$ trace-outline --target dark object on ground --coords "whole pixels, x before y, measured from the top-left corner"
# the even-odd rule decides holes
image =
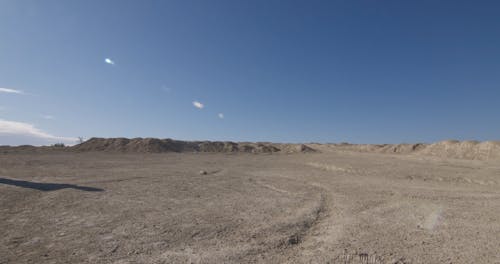
[[[83,191],[88,191],[93,192],[104,191],[103,189],[91,187],[74,185],[72,184],[47,183],[42,183],[26,181],[8,179],[4,178],[0,178],[0,183],[3,184],[16,186],[26,188],[36,189],[42,191],[53,191],[68,188],[70,188]]]

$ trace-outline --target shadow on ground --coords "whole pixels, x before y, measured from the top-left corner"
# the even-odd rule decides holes
[[[104,189],[84,186],[80,186],[71,184],[47,183],[42,183],[25,181],[8,179],[4,178],[0,178],[0,184],[12,185],[15,186],[34,189],[42,191],[51,191],[63,189],[70,188],[83,191],[96,192],[104,191]]]

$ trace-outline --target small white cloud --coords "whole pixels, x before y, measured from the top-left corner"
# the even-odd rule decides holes
[[[197,101],[194,101],[192,102],[195,107],[199,109],[205,108],[203,107],[205,106],[201,103]]]
[[[11,136],[19,136],[27,139],[28,140],[39,142],[42,141],[48,143],[57,143],[59,142],[69,144],[75,144],[78,139],[70,137],[61,137],[52,135],[37,128],[32,124],[14,121],[11,121],[0,119],[0,137],[5,135],[8,139],[10,135]]]
[[[45,119],[47,119],[51,120],[55,119],[55,117],[51,115],[42,115],[41,117]]]
[[[0,88],[0,92],[7,93],[20,94],[24,94],[24,92],[19,90],[7,88]]]
[[[224,114],[223,113],[219,113],[218,116],[220,119],[224,119]]]
[[[112,59],[108,58],[105,58],[105,63],[112,65],[115,65],[115,63]]]

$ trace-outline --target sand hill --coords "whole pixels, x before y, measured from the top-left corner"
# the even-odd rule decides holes
[[[340,151],[363,152],[375,153],[394,154],[408,154],[422,156],[429,156],[447,158],[478,160],[491,160],[500,159],[500,142],[488,141],[483,142],[473,141],[464,141],[448,140],[430,144],[425,144],[421,143],[413,144],[352,144],[345,143],[339,144],[311,144],[311,147],[321,151]]]
[[[146,138],[136,138],[132,139],[122,138],[93,138],[69,149],[76,151],[93,151],[116,152],[130,152],[151,153],[174,152],[205,152],[228,153],[236,152],[253,153],[295,153],[316,152],[314,149],[302,144],[283,144],[263,142],[259,143],[246,142],[214,141],[184,141],[168,139]]]
[[[429,145],[424,148],[417,153],[420,155],[439,156],[452,158],[463,159],[485,160],[500,159],[500,142],[488,141],[483,142],[473,141],[458,141],[451,140],[447,141],[443,141]]]
[[[351,151],[360,152],[383,153],[406,154],[417,152],[427,147],[427,145],[419,143],[415,144],[356,144],[342,143],[340,144],[327,144],[323,146],[313,145],[313,147],[319,149],[326,150],[331,149],[329,150]]]
[[[16,147],[0,146],[0,153],[19,152],[41,153],[47,151],[73,151],[82,152],[95,151],[99,152],[138,153],[190,152],[227,153],[280,153],[284,154],[345,151],[350,152],[359,152],[424,156],[476,160],[500,160],[500,142],[492,141],[462,141],[450,140],[429,144],[420,143],[414,144],[351,144],[347,143],[333,144],[321,144],[317,143],[303,144],[293,144],[262,142],[201,141],[185,141],[169,139],[147,138],[92,138],[82,143],[71,147],[48,147],[20,146]]]

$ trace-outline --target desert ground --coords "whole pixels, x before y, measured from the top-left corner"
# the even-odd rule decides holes
[[[17,151],[0,153],[0,263],[298,263],[500,263],[500,160],[481,160],[459,159],[426,155],[412,155],[330,150],[325,146],[321,151],[310,153],[272,154],[262,153],[123,153],[96,151]]]

